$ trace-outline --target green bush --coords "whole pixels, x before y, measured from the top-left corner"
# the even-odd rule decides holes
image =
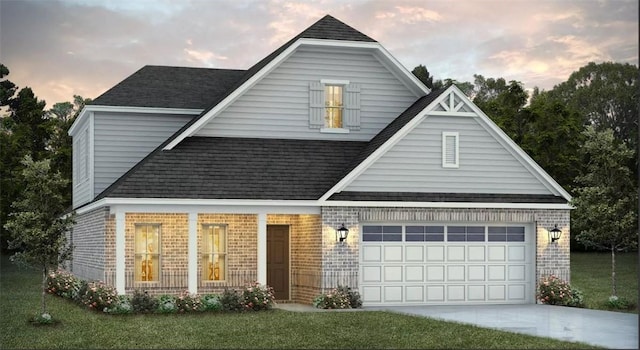
[[[246,287],[242,292],[242,305],[244,310],[254,310],[252,311],[268,310],[272,308],[274,304],[274,293],[272,288],[268,286],[259,284],[258,282],[254,282]]]
[[[360,308],[362,304],[360,295],[357,291],[353,291],[350,287],[338,285],[340,286],[331,290],[327,293],[323,293],[315,297],[313,301],[313,305],[318,308],[327,309],[337,309]]]
[[[47,292],[53,294],[69,299],[77,299],[79,290],[81,286],[81,281],[77,279],[74,275],[66,271],[62,270],[58,270],[50,273],[47,278]]]
[[[243,311],[242,296],[237,290],[231,289],[226,288],[220,297],[221,310],[231,312],[235,311]]]
[[[158,307],[158,300],[149,295],[147,291],[142,291],[136,289],[131,299],[131,305],[134,313],[151,313],[155,311]]]
[[[202,304],[205,311],[218,311],[222,310],[222,306],[220,300],[220,295],[216,294],[206,294],[201,297]]]
[[[361,297],[358,291],[355,291],[350,288],[351,287],[338,285],[337,289],[339,292],[347,294],[349,301],[350,307],[353,308],[358,308],[362,307],[362,302]]]
[[[131,297],[124,295],[119,295],[116,300],[112,305],[112,306],[104,310],[105,313],[114,314],[129,314],[133,313],[133,308],[131,302]]]
[[[189,312],[193,312],[204,311],[204,307],[200,297],[198,294],[191,294],[187,291],[183,291],[175,300],[176,306],[178,312],[182,313]]]
[[[157,311],[160,313],[175,313],[179,310],[178,309],[175,296],[164,294],[166,295],[161,295],[158,300],[158,304]]]
[[[106,309],[110,308],[117,298],[117,291],[112,287],[107,285],[102,282],[88,282],[82,293],[79,293],[79,297],[82,304],[83,304],[91,309],[102,312]]]
[[[627,310],[635,307],[635,304],[623,297],[614,296],[610,296],[607,301],[607,307],[611,308],[612,309],[623,310]]]
[[[554,275],[543,278],[540,282],[538,288],[538,300],[544,304],[565,306],[582,307],[584,306],[584,299],[583,294],[580,290],[571,287],[569,283],[561,279]]]

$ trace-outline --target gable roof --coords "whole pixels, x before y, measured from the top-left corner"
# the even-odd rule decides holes
[[[204,109],[227,92],[247,71],[242,70],[155,66],[146,65],[92,101],[90,105],[168,108]]]
[[[315,200],[338,180],[342,171],[363,148],[367,142],[309,140],[203,137],[189,137],[172,150],[157,152],[136,166],[96,198],[96,200],[107,197],[143,198],[235,199],[260,199]]]

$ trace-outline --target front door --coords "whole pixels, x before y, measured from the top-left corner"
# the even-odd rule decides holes
[[[273,288],[276,300],[289,300],[289,225],[267,225],[267,284]]]

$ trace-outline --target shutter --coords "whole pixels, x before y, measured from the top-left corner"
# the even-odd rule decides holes
[[[345,101],[344,116],[344,127],[353,130],[360,130],[360,96],[361,88],[359,84],[349,84],[345,86],[345,92],[344,97]]]
[[[309,99],[310,106],[309,123],[309,127],[313,129],[321,129],[324,125],[325,108],[324,104],[324,85],[319,82],[310,82],[310,88],[309,93],[310,101]]]
[[[459,167],[458,133],[448,132],[443,132],[443,167]]]
[[[453,165],[457,163],[456,156],[456,149],[455,136],[449,135],[451,136],[446,136],[446,163],[450,165]]]

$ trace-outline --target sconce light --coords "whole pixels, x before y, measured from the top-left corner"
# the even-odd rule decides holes
[[[550,240],[551,244],[552,243],[558,240],[559,240],[560,237],[562,233],[562,231],[557,227],[557,223],[554,228],[548,231]]]
[[[339,242],[342,242],[347,238],[349,231],[344,225],[344,222],[336,231],[336,240],[339,240]]]

